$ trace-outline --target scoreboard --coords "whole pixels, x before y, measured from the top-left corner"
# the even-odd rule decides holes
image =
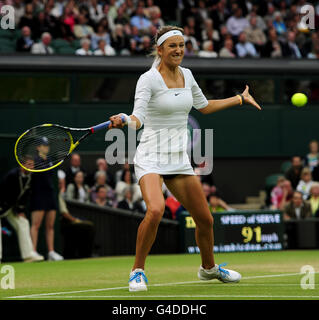
[[[275,210],[260,210],[258,211],[240,211],[216,213],[213,214],[214,220],[214,252],[237,252],[258,251],[279,250],[283,250],[283,239],[284,227],[282,219],[282,212]],[[195,222],[188,212],[184,211],[179,215],[180,227],[180,236],[182,252],[191,253],[198,253],[199,249],[196,244],[195,237]]]

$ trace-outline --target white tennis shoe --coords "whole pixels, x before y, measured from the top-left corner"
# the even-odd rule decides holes
[[[226,263],[218,265],[217,263],[213,268],[209,269],[204,269],[201,265],[198,272],[198,276],[200,280],[208,280],[217,279],[225,283],[234,283],[239,282],[241,278],[241,274],[237,272],[232,270],[225,269],[221,268],[226,265]]]
[[[130,292],[139,291],[147,291],[147,285],[148,281],[147,277],[146,277],[143,269],[135,269],[130,273],[129,284],[129,290]]]

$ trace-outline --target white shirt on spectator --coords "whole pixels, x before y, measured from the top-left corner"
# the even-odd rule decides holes
[[[104,49],[104,53],[101,49],[98,49],[94,51],[94,55],[101,56],[105,55],[106,56],[112,56],[116,55],[116,50],[115,52],[114,48],[109,45],[106,45]]]
[[[203,51],[199,51],[198,55],[199,57],[208,58],[217,58],[218,56],[218,54],[216,52],[212,51],[207,51],[201,50]]]
[[[32,45],[31,49],[31,53],[34,54],[52,54],[54,53],[53,49],[49,46],[45,46],[42,42],[40,42]]]
[[[227,20],[226,25],[227,29],[231,35],[236,36],[237,36],[245,29],[249,27],[249,23],[247,19],[243,17],[239,18],[237,18],[233,16],[232,16]]]
[[[92,55],[92,51],[88,50],[90,51],[86,51],[82,48],[80,48],[76,50],[75,54],[78,55]]]

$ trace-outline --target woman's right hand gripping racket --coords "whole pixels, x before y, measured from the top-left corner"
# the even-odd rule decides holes
[[[15,144],[14,151],[15,157],[20,166],[26,170],[32,172],[42,172],[50,170],[62,164],[63,162],[84,139],[99,130],[110,128],[111,121],[110,120],[89,128],[71,128],[53,124],[45,124],[33,127],[22,134],[17,140]],[[123,115],[121,118],[124,124],[126,120]]]

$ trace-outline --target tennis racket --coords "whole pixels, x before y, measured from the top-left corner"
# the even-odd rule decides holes
[[[111,122],[110,120],[89,128],[70,128],[55,124],[43,124],[32,128],[23,133],[17,140],[15,144],[14,151],[15,157],[19,165],[29,172],[44,172],[55,168],[63,163],[63,162],[84,139],[97,131],[108,128]],[[125,117],[122,115],[122,121],[125,122]]]

